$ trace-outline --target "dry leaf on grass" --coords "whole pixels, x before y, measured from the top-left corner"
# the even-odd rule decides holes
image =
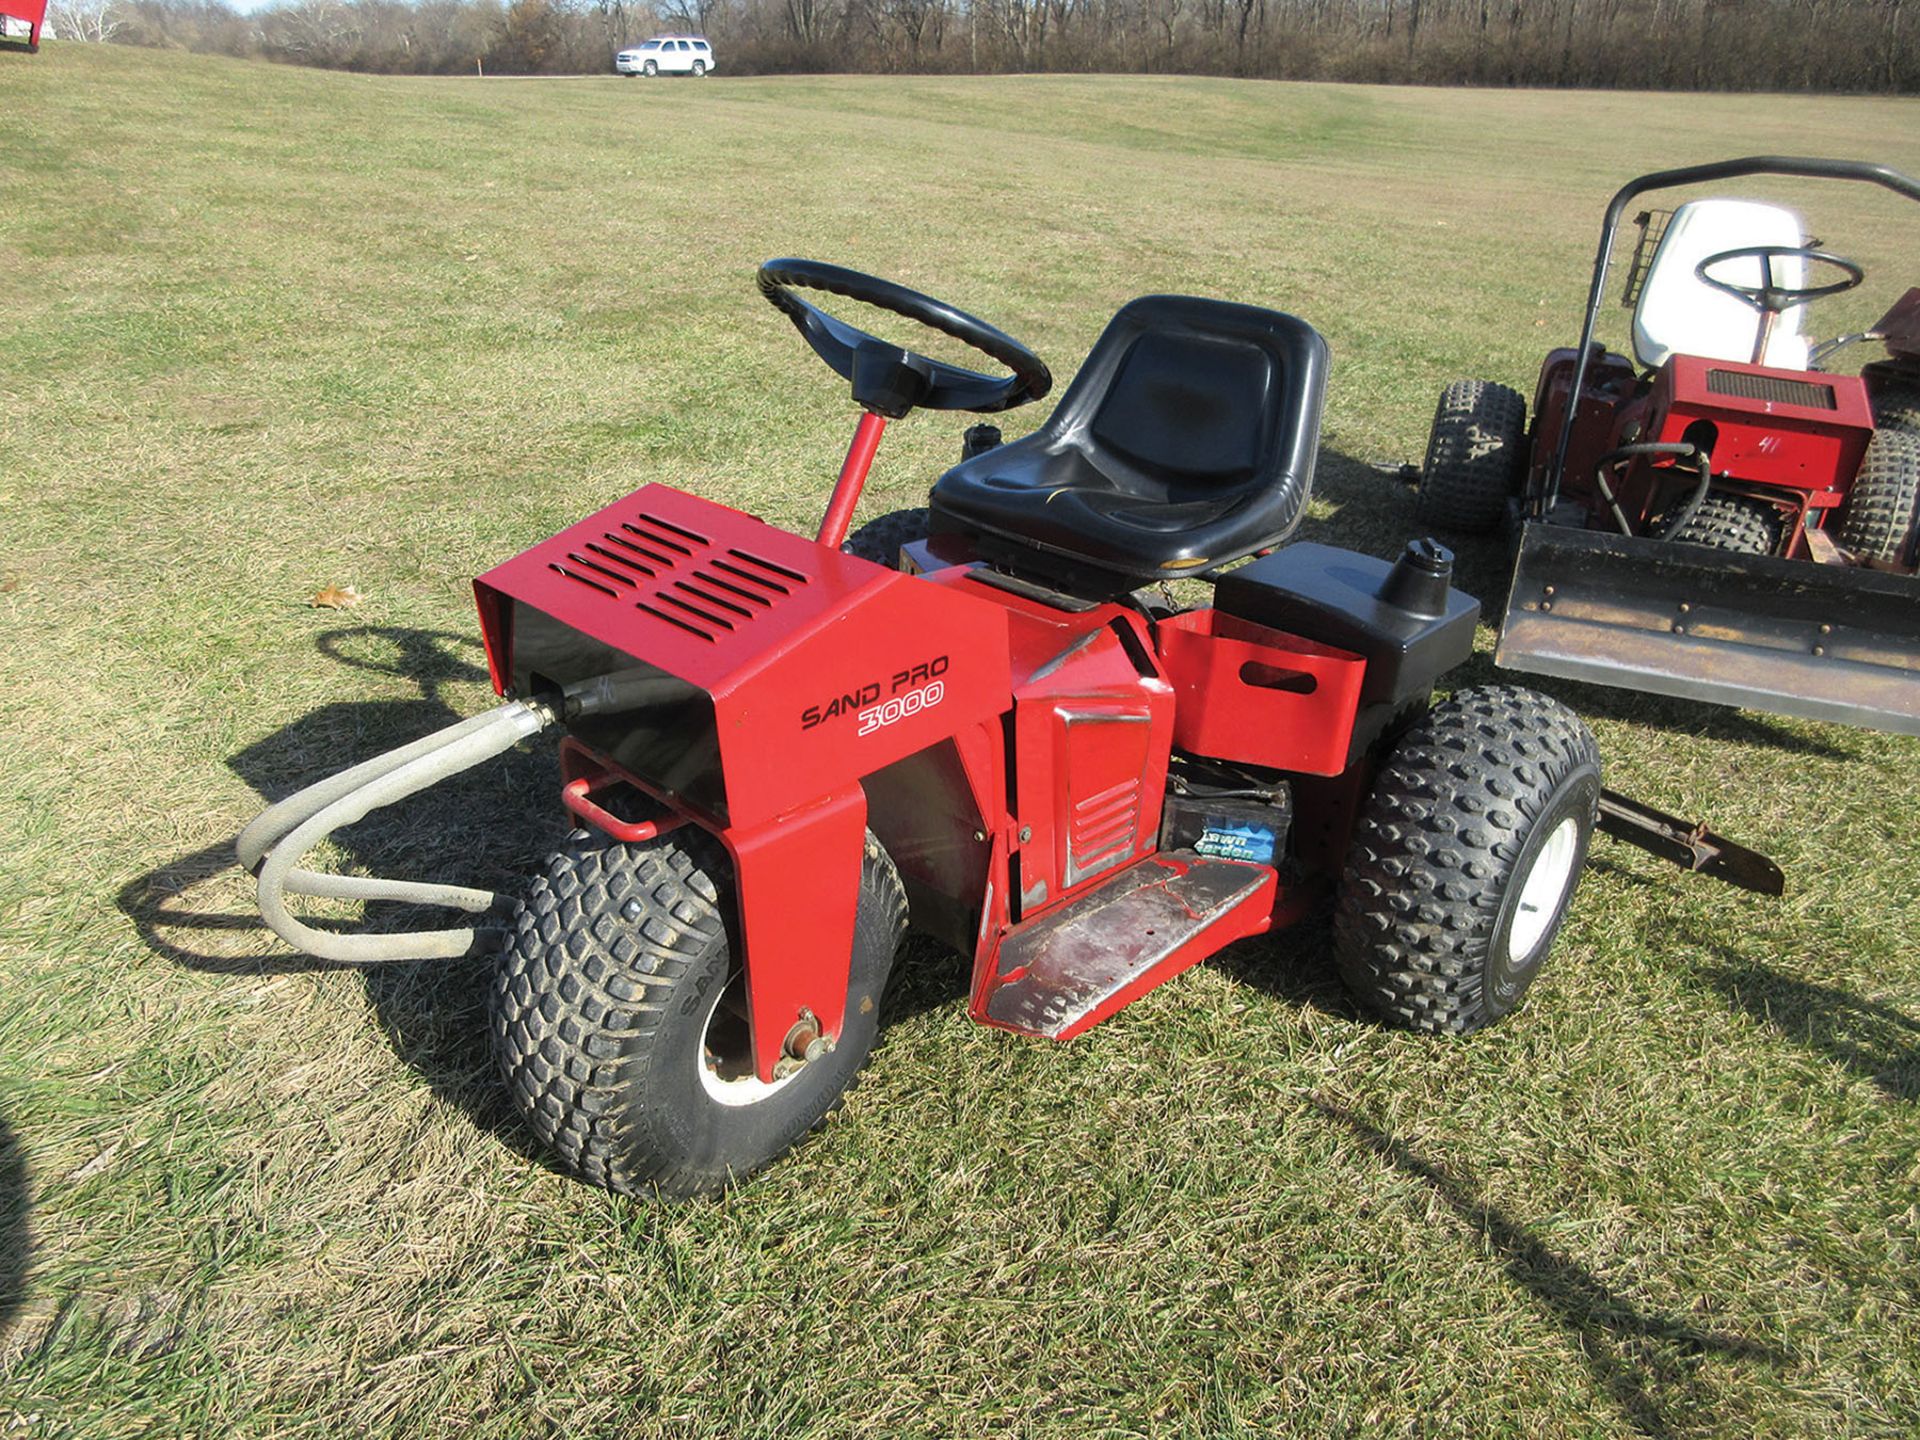
[[[117,1156],[121,1142],[116,1140],[87,1161],[69,1172],[64,1179],[69,1183],[77,1183],[91,1177],[107,1168]]]
[[[330,584],[311,597],[309,604],[314,608],[346,609],[361,604],[362,596],[353,585],[342,586]]]

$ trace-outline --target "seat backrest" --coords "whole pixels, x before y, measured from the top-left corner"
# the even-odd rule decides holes
[[[1635,356],[1643,367],[1657,368],[1676,353],[1729,361],[1750,361],[1760,321],[1759,311],[1744,302],[1699,280],[1694,268],[1706,257],[1729,250],[1764,245],[1800,247],[1805,241],[1802,219],[1790,209],[1756,201],[1715,198],[1690,201],[1675,209],[1648,272],[1635,309],[1632,329]],[[1809,344],[1800,334],[1798,306],[1776,318],[1764,363],[1782,368],[1806,369]],[[1761,263],[1755,258],[1718,267],[1715,273],[1739,284],[1761,284]],[[1790,286],[1804,283],[1804,263],[1795,259],[1775,262],[1775,279]]]
[[[1092,419],[1091,434],[1099,446],[1126,459],[1145,474],[1167,482],[1240,483],[1252,477],[1264,457],[1273,427],[1269,404],[1280,378],[1278,358],[1258,343],[1200,333],[1148,331],[1137,336],[1127,348],[1116,375]]]
[[[1269,309],[1210,299],[1155,294],[1132,301],[1114,315],[1050,417],[1032,434],[964,461],[936,482],[929,501],[935,528],[971,535],[982,553],[1017,570],[1026,565],[1060,585],[1101,586],[1120,579],[1203,572],[1282,541],[1304,514],[1314,472],[1329,355],[1325,340],[1302,319]]]
[[[1114,315],[1044,429],[1084,450],[1105,469],[1117,462],[1131,474],[1114,476],[1124,488],[1169,498],[1252,483],[1297,490],[1303,506],[1315,463],[1326,373],[1326,344],[1310,326],[1289,314],[1231,302],[1174,295],[1152,295],[1133,300]]]

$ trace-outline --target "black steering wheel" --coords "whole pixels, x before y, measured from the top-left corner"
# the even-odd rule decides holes
[[[1864,268],[1848,259],[1809,247],[1762,245],[1727,250],[1706,257],[1695,266],[1696,279],[1740,299],[1765,315],[1777,315],[1786,309],[1858,287],[1864,279]],[[1841,272],[1842,278],[1824,285],[1791,287],[1775,284],[1775,261],[1793,257],[1809,263],[1829,266]],[[1763,282],[1760,286],[1743,286],[1708,273],[1712,268],[1738,259],[1757,259],[1761,263]]]
[[[760,266],[757,285],[766,299],[790,318],[814,350],[837,373],[852,383],[855,400],[886,418],[899,418],[915,407],[988,413],[1010,409],[1045,396],[1053,382],[1047,366],[1028,348],[992,326],[945,303],[889,281],[833,265],[801,259],[773,259]],[[869,304],[926,326],[958,340],[1009,368],[1009,376],[995,377],[931,359],[880,340],[828,314],[793,292],[804,289],[821,291]]]

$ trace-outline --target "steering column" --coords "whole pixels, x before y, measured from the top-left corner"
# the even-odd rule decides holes
[[[820,262],[778,258],[761,265],[757,279],[762,296],[789,317],[818,355],[851,386],[854,399],[864,410],[816,538],[820,544],[837,548],[844,540],[887,421],[902,418],[915,407],[993,413],[1040,399],[1051,389],[1051,373],[1033,351],[992,326],[941,301],[883,279]],[[840,320],[794,292],[813,289],[874,306],[954,338],[1005,366],[1011,373],[1001,378],[936,360],[885,342]]]

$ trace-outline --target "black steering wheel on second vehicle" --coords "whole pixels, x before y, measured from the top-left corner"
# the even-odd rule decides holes
[[[1707,256],[1694,267],[1696,279],[1742,301],[1759,312],[1759,324],[1751,356],[1751,364],[1764,364],[1775,320],[1788,309],[1856,288],[1864,279],[1864,269],[1854,261],[1807,246],[1758,245],[1731,249]],[[1820,285],[1784,285],[1776,280],[1776,262],[1792,259],[1811,266],[1825,266],[1840,273],[1838,279]],[[1759,285],[1741,284],[1712,273],[1716,269],[1743,260],[1758,260],[1761,280]]]
[[[1737,248],[1713,254],[1701,260],[1695,268],[1695,276],[1708,285],[1741,299],[1763,313],[1775,314],[1813,300],[1851,290],[1863,282],[1864,268],[1850,259],[1808,247],[1763,245]],[[1838,271],[1841,278],[1824,284],[1791,286],[1776,283],[1776,262],[1794,258],[1810,265],[1821,265]],[[1759,260],[1762,280],[1760,285],[1743,285],[1708,272],[1743,259]]]

